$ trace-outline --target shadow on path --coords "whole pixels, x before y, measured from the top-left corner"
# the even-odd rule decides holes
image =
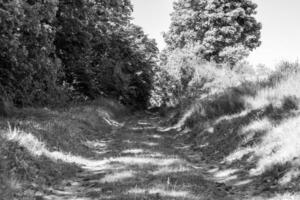
[[[161,199],[200,200],[226,200],[235,199],[229,188],[224,185],[218,184],[207,176],[202,167],[198,167],[187,161],[173,145],[172,136],[157,132],[153,122],[144,121],[130,122],[121,127],[116,127],[104,141],[99,135],[99,140],[93,141],[87,141],[86,144],[95,155],[94,159],[81,159],[80,164],[83,170],[74,176],[73,180],[65,180],[59,185],[52,188],[47,188],[35,199],[58,200],[98,200],[102,199],[155,200]]]

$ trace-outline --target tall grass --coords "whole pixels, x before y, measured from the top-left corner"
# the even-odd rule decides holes
[[[189,131],[182,134],[193,142],[193,146],[198,145],[202,155],[208,160],[223,161],[231,166],[235,165],[250,170],[251,179],[257,176],[262,176],[280,165],[284,169],[282,175],[274,175],[282,178],[276,183],[285,184],[299,177],[300,159],[300,69],[299,63],[282,63],[268,78],[260,79],[247,80],[243,83],[243,79],[234,83],[226,84],[219,86],[222,82],[216,83],[218,90],[207,94],[205,98],[195,100],[193,104],[188,106],[181,114],[177,124],[166,130],[177,129],[181,131],[183,127],[188,126]],[[277,174],[276,169],[272,173]]]
[[[300,65],[297,63],[282,63],[274,74],[271,75],[267,81],[262,83],[261,86],[256,88],[256,94],[251,96],[247,95],[243,97],[247,109],[261,111],[261,113],[265,113],[263,119],[255,119],[249,124],[241,128],[239,132],[245,138],[240,148],[238,148],[230,155],[225,159],[230,163],[236,160],[241,160],[245,155],[250,155],[257,160],[256,167],[251,170],[250,174],[254,176],[262,174],[276,166],[282,166],[287,165],[292,166],[291,172],[287,173],[284,179],[279,182],[283,183],[287,183],[300,175],[297,170],[300,166],[300,111],[299,107],[300,103]],[[255,138],[259,140],[253,145],[247,145],[248,142]],[[250,158],[249,162],[254,162]],[[276,118],[272,116],[276,114]],[[263,134],[256,134],[258,133],[265,133]]]
[[[270,105],[279,108],[283,107],[285,103],[294,103],[294,106],[299,106],[300,92],[300,72],[298,72],[294,74],[290,74],[288,77],[281,80],[277,80],[271,87],[263,88],[257,92],[257,94],[253,97],[249,96],[245,97],[245,101],[248,106],[252,109],[260,109]]]
[[[34,184],[41,187],[53,185],[64,179],[69,179],[80,170],[79,166],[93,167],[98,166],[100,169],[106,161],[100,162],[96,162],[90,158],[96,154],[92,151],[88,151],[89,147],[86,145],[86,141],[93,141],[101,135],[110,134],[112,129],[124,125],[112,119],[116,116],[121,120],[125,115],[129,113],[126,109],[115,101],[107,99],[100,99],[89,104],[72,106],[62,109],[52,110],[48,109],[28,108],[20,109],[10,118],[0,118],[0,199],[10,199],[11,196],[17,193],[16,199],[33,199],[30,195],[23,198],[24,190],[28,189],[28,185]],[[7,119],[11,125],[7,126]]]

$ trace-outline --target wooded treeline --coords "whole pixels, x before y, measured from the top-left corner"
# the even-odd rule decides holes
[[[262,25],[255,19],[257,4],[250,0],[176,0],[173,4],[173,11],[171,14],[171,24],[168,31],[164,34],[164,38],[167,45],[160,55],[160,68],[155,75],[154,88],[151,98],[151,104],[161,106],[176,106],[188,102],[193,101],[204,94],[210,94],[214,91],[227,87],[231,87],[235,79],[243,79],[245,75],[251,78],[255,76],[252,72],[254,70],[252,66],[243,59],[249,55],[251,51],[260,46],[260,32]]]
[[[215,75],[218,69],[203,67],[208,64],[227,65],[232,69],[236,66],[246,66],[238,63],[254,49],[260,45],[260,33],[261,25],[254,17],[257,5],[249,0],[175,0],[169,31],[164,35],[167,47],[160,55],[156,43],[143,32],[142,28],[133,24],[131,16],[133,9],[130,0],[0,0],[0,95],[19,106],[38,106],[63,104],[73,101],[79,101],[89,99],[95,99],[100,96],[109,96],[117,99],[125,104],[140,108],[159,107],[178,104],[181,98],[194,98],[203,92],[203,88],[205,84],[219,78]]]
[[[46,105],[88,98],[93,99],[101,95],[106,95],[116,97],[125,103],[145,107],[151,86],[153,68],[156,63],[158,51],[155,41],[148,38],[141,28],[131,23],[132,6],[129,0],[16,0],[0,0],[0,94],[20,106],[31,105]]]

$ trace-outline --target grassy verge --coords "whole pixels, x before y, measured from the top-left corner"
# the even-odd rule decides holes
[[[40,196],[34,191],[42,191],[53,186],[66,179],[71,179],[76,173],[81,171],[80,164],[83,159],[93,158],[97,155],[89,150],[90,141],[101,138],[105,139],[106,135],[110,134],[114,127],[122,126],[122,124],[112,119],[115,118],[122,120],[124,115],[129,113],[126,109],[116,102],[106,99],[101,99],[84,105],[73,105],[67,108],[57,110],[30,108],[18,110],[9,118],[0,118],[0,199],[29,199]]]
[[[300,123],[300,94],[299,89],[300,81],[299,64],[288,65],[285,63],[280,70],[285,69],[285,71],[277,71],[267,80],[254,83],[245,83],[233,88],[226,89],[222,92],[197,101],[193,105],[177,116],[181,116],[174,128],[181,130],[176,137],[191,147],[194,154],[198,154],[199,159],[215,166],[217,168],[210,170],[213,176],[223,182],[243,188],[252,188],[254,193],[264,194],[263,193],[273,194],[277,192],[282,193],[289,191],[296,191],[300,190],[298,182],[300,179],[300,155],[299,151],[300,147],[299,141]],[[192,154],[191,150],[187,153]]]

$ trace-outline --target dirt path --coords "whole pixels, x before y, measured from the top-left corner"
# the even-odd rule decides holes
[[[184,155],[181,151],[183,147],[176,144],[170,134],[162,133],[152,126],[152,122],[139,120],[141,121],[129,122],[121,127],[115,127],[104,139],[102,135],[97,141],[92,141],[88,142],[90,150],[94,152],[96,156],[92,159],[85,159],[83,163],[82,172],[78,173],[72,180],[65,180],[61,185],[48,189],[48,194],[40,199],[55,200],[92,200],[96,199],[137,200],[181,199],[192,200],[226,200],[235,199],[230,187],[214,182],[204,170],[205,167],[194,164],[188,159]]]

